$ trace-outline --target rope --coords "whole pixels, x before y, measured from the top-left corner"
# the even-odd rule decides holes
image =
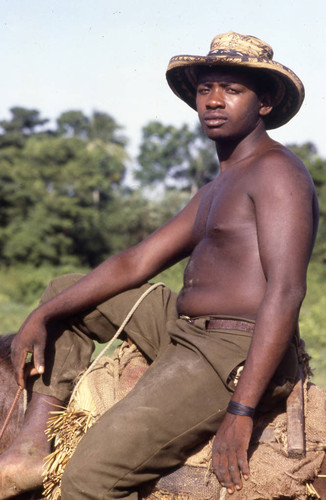
[[[14,399],[7,416],[1,429],[0,434],[0,441],[6,429],[12,415],[14,411],[16,405],[18,401],[23,390],[23,388],[19,386],[16,392]]]
[[[28,396],[26,388],[24,389],[23,398],[23,406],[24,414],[26,413],[28,401]]]
[[[119,328],[113,337],[109,342],[99,354],[93,361],[88,368],[81,377],[75,387],[71,396],[72,400],[77,390],[79,386],[99,360],[111,346],[114,341],[118,338],[128,322],[136,310],[145,298],[155,289],[159,286],[166,286],[161,281],[150,286],[140,297],[133,306],[127,315]]]

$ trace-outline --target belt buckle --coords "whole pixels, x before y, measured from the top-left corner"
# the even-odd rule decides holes
[[[186,315],[180,315],[179,318],[180,319],[187,321],[188,323],[192,323],[192,318]]]

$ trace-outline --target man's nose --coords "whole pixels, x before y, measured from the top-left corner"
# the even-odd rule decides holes
[[[222,89],[218,88],[216,88],[211,91],[208,101],[207,99],[206,107],[210,108],[220,108],[225,106],[225,103]]]

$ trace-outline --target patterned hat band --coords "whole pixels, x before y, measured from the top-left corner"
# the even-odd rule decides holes
[[[248,60],[251,57],[256,57],[260,60],[262,61],[266,61],[266,62],[271,60],[271,57],[260,55],[251,54],[245,53],[235,50],[218,49],[216,50],[210,51],[206,57],[213,56],[233,57],[232,58],[238,57],[244,60]]]
[[[166,75],[168,83],[175,94],[196,110],[197,73],[200,67],[229,66],[260,70],[262,74],[268,75],[274,83],[275,91],[273,97],[273,109],[264,119],[267,130],[276,128],[288,122],[299,110],[304,98],[304,88],[300,79],[287,67],[273,60],[273,50],[271,46],[255,37],[232,32],[215,36],[212,42],[209,53],[205,56],[182,55],[173,57],[169,63]],[[257,80],[260,71],[256,71],[253,75]]]

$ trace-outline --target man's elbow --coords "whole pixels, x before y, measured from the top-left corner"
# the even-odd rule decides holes
[[[307,289],[306,283],[291,283],[293,284],[282,286],[279,294],[281,303],[290,307],[296,308],[300,309],[302,303],[305,297]]]

